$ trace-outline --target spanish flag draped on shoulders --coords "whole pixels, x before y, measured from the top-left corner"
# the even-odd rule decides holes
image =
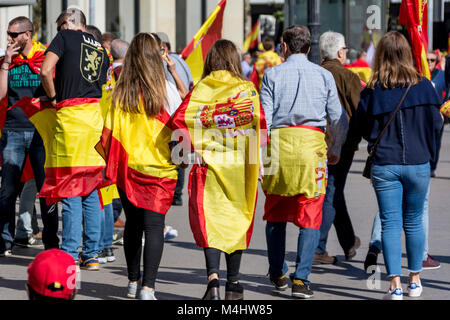
[[[177,111],[172,119],[171,126],[174,130],[178,129],[183,139],[183,150],[193,150],[197,155],[202,157],[204,163],[194,165],[189,178],[189,209],[190,225],[197,245],[204,248],[213,248],[229,253],[248,248],[252,234],[257,197],[260,157],[260,144],[267,139],[261,139],[261,130],[266,128],[264,115],[260,103],[258,94],[253,84],[235,76],[228,71],[221,70],[212,72],[199,82]]]
[[[256,88],[260,91],[262,85],[262,81],[265,71],[269,69],[282,63],[283,62],[277,53],[273,51],[267,51],[259,55],[257,60],[254,65],[254,70],[250,77],[250,81],[252,81]]]
[[[106,177],[116,184],[124,192],[131,203],[137,207],[156,212],[165,215],[171,207],[175,188],[177,181],[177,166],[172,163],[170,146],[172,131],[167,125],[170,119],[170,110],[165,107],[157,117],[150,117],[145,113],[142,98],[139,102],[140,113],[133,113],[127,112],[117,107],[112,107],[106,115],[105,124],[101,141],[102,153],[106,160]],[[170,83],[165,84],[170,90]],[[171,102],[169,97],[169,104],[178,105]]]

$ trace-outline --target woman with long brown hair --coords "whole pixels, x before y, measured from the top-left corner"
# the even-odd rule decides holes
[[[443,123],[439,112],[440,100],[431,82],[419,74],[414,67],[411,48],[406,38],[398,32],[389,32],[380,41],[376,51],[373,75],[367,87],[361,94],[361,101],[351,124],[349,134],[357,139],[362,137],[369,142],[368,151],[372,154],[371,179],[376,194],[380,212],[382,227],[382,241],[384,258],[390,282],[390,288],[384,299],[395,300],[403,300],[403,292],[400,280],[401,273],[402,244],[401,239],[403,229],[405,232],[406,248],[409,276],[408,291],[409,297],[419,297],[423,290],[420,279],[425,238],[422,221],[423,210],[430,179],[430,162],[435,156],[435,139],[442,127]]]
[[[225,300],[243,300],[244,290],[239,281],[239,273],[242,254],[248,247],[252,233],[257,194],[258,179],[262,176],[259,147],[261,140],[261,133],[265,126],[265,122],[257,91],[252,83],[243,79],[240,62],[240,57],[236,47],[230,40],[219,40],[212,46],[206,58],[203,77],[177,111],[172,120],[172,128],[179,129],[183,137],[184,150],[190,152],[192,148],[201,161],[193,166],[189,179],[189,211],[190,225],[197,245],[204,248],[208,281],[208,286],[203,300],[220,300],[219,286],[220,257],[224,252],[227,264],[227,280],[225,292]]]
[[[143,300],[156,300],[154,292],[156,277],[163,251],[165,216],[171,205],[177,180],[177,167],[172,163],[169,145],[172,132],[166,125],[181,102],[177,89],[166,80],[160,47],[152,34],[140,33],[132,41],[125,58],[121,74],[112,94],[112,105],[105,122],[105,127],[101,143],[107,163],[106,176],[117,184],[126,217],[124,236],[124,247],[129,279],[128,296],[135,297],[138,289],[138,281],[142,282],[139,298]],[[144,271],[141,281],[140,264],[143,232],[145,236],[144,255]]]

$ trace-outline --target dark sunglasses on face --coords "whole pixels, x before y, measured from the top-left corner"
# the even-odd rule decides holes
[[[429,62],[435,63],[436,61],[436,59],[427,59],[428,63]]]
[[[9,36],[14,39],[18,37],[18,36],[27,32],[32,32],[28,30],[27,31],[19,32],[9,32],[9,31],[7,32],[8,36]]]

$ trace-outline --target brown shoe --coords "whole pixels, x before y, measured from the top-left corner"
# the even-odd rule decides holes
[[[304,284],[301,280],[295,280],[293,281],[292,290],[292,296],[296,298],[303,299],[309,299],[314,297],[314,293],[310,290],[309,286]]]
[[[337,258],[334,256],[329,256],[327,252],[323,253],[325,254],[317,254],[317,252],[314,256],[313,265],[328,264],[334,264],[337,262]]]
[[[227,282],[226,284],[225,299],[226,300],[244,300],[244,290],[241,284],[239,283],[236,284]]]
[[[430,270],[439,269],[441,266],[439,261],[435,260],[432,256],[428,255],[426,260],[422,262],[423,271],[424,270]]]
[[[359,237],[355,236],[355,243],[353,247],[345,254],[345,257],[346,261],[351,261],[353,257],[357,256],[356,255],[356,251],[360,246],[361,242]]]
[[[219,288],[220,290],[220,285],[219,280],[215,279],[208,283],[207,291],[205,293],[202,299],[203,300],[221,300],[220,297]]]
[[[125,223],[126,222],[122,221],[119,217],[115,223],[114,222],[114,227],[117,228],[125,228]]]
[[[289,286],[288,285],[287,277],[285,276],[283,276],[275,280],[273,279],[271,279],[271,283],[274,285],[275,289],[274,291],[279,292],[281,292],[287,290]]]

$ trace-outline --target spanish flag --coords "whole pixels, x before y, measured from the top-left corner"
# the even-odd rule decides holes
[[[301,228],[320,229],[322,221],[322,208],[325,197],[328,177],[327,164],[327,145],[325,141],[325,133],[318,128],[306,126],[298,126],[271,130],[269,149],[269,154],[272,164],[277,164],[276,169],[264,177],[263,187],[266,197],[264,220],[271,222],[290,222]]]
[[[250,81],[254,84],[256,88],[257,88],[259,92],[262,86],[262,81],[265,71],[282,63],[283,62],[276,52],[272,51],[267,51],[259,55],[255,63],[253,72],[250,77]]]
[[[349,65],[345,65],[346,68],[358,75],[363,82],[363,83],[367,84],[370,80],[372,75],[372,70],[369,64],[365,61],[361,59],[360,59]]]
[[[218,40],[222,38],[223,15],[225,10],[226,0],[222,0],[188,45],[182,52],[181,55],[190,68],[195,86],[201,78],[203,73],[204,63],[208,52],[212,45]]]
[[[44,184],[38,196],[47,198],[48,203],[54,203],[63,198],[72,197],[87,196],[102,185],[103,181],[102,171],[105,167],[105,162],[96,151],[95,147],[102,134],[103,122],[100,111],[99,99],[93,98],[86,98],[68,99],[57,104],[56,108],[48,102],[42,102],[38,99],[23,98],[14,107],[20,107],[35,126],[43,140],[46,151],[45,173],[46,175]]]
[[[427,60],[427,54],[429,42],[428,41],[428,0],[402,0],[399,19],[399,23],[407,28],[412,48],[414,60],[415,60],[418,71],[425,77],[431,80],[431,75]]]
[[[204,164],[194,164],[189,177],[189,213],[190,225],[197,245],[204,248],[215,248],[227,253],[247,249],[252,236],[257,195],[260,157],[260,144],[267,139],[261,139],[261,129],[265,129],[265,120],[256,89],[251,82],[233,76],[227,71],[215,71],[201,80],[179,108],[173,117],[171,127],[179,132],[183,140],[184,150],[192,150],[203,159]]]
[[[262,41],[260,41],[260,21],[258,20],[247,37],[244,42],[244,47],[243,45],[244,52],[248,52],[252,49],[257,48],[258,44]]]
[[[118,108],[111,108],[107,114],[101,141],[97,148],[98,152],[106,159],[106,178],[110,179],[111,183],[115,183],[127,196],[130,201],[137,207],[163,214],[167,213],[171,206],[177,179],[177,166],[172,163],[170,146],[172,132],[167,125],[171,117],[165,109],[158,117],[149,117],[145,114],[141,100],[141,107],[142,113],[134,114],[125,112]]]

